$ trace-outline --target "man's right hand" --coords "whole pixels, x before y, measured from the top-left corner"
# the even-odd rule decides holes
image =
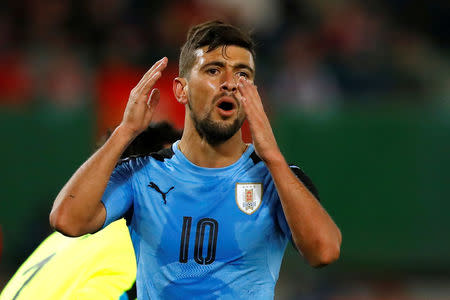
[[[159,98],[159,91],[152,87],[161,76],[161,72],[167,67],[167,58],[163,58],[153,65],[131,92],[122,122],[103,146],[90,157],[74,174],[59,193],[55,200],[50,217],[50,223],[52,227],[68,236],[78,236],[99,230],[105,222],[106,216],[106,209],[101,200],[106,187],[113,170],[120,156],[132,139],[148,127]]]
[[[153,65],[144,75],[138,84],[131,90],[129,98],[120,127],[129,133],[132,139],[134,138],[147,128],[151,121],[155,109],[159,101],[160,95],[159,90],[153,88],[156,82],[161,76],[162,71],[166,68],[168,60],[165,56]]]

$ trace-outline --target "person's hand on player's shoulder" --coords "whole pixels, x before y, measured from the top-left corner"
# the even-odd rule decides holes
[[[256,86],[249,80],[242,77],[239,80],[238,88],[241,98],[241,102],[246,113],[249,124],[255,150],[259,157],[266,163],[273,161],[284,160],[279,149],[269,121],[264,109],[263,105]]]
[[[161,76],[162,72],[167,66],[168,59],[164,57],[153,65],[144,75],[137,85],[131,90],[128,102],[124,114],[122,122],[119,126],[121,130],[127,132],[131,138],[135,137],[148,127],[151,121],[155,109],[159,101],[160,93],[158,89],[152,88]]]

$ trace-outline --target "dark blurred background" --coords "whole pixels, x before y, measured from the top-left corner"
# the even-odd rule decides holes
[[[311,269],[289,246],[276,291],[276,299],[450,299],[450,34],[450,1],[390,0],[381,1],[271,0],[199,0],[193,1],[57,0],[1,1],[0,8],[0,122],[1,129],[0,232],[3,242],[0,246],[0,290],[24,260],[50,232],[48,217],[55,196],[77,167],[92,153],[96,140],[108,129],[118,125],[130,91],[148,67],[165,55],[170,63],[163,79],[158,83],[162,96],[156,120],[169,120],[181,129],[185,109],[174,100],[171,87],[177,72],[179,49],[190,25],[212,19],[221,19],[251,30],[257,42],[257,83],[281,148],[288,160],[301,166],[319,188],[323,204],[343,231],[342,253],[339,262],[322,269]]]

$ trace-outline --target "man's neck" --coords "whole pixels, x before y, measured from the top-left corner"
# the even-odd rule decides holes
[[[214,168],[226,167],[236,162],[241,157],[247,146],[242,140],[240,130],[236,132],[233,136],[222,144],[213,146],[208,143],[205,138],[200,137],[196,129],[191,126],[187,126],[184,130],[181,140],[178,146],[181,151],[189,161],[196,165],[201,167]]]

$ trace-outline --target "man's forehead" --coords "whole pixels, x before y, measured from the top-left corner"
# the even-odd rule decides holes
[[[247,64],[254,69],[254,64],[253,57],[250,51],[242,47],[237,46],[233,45],[227,46],[220,46],[215,49],[211,51],[207,52],[209,46],[205,46],[195,50],[194,54],[196,58],[196,64],[201,66],[213,60],[218,60],[226,62],[226,61],[230,61]]]

